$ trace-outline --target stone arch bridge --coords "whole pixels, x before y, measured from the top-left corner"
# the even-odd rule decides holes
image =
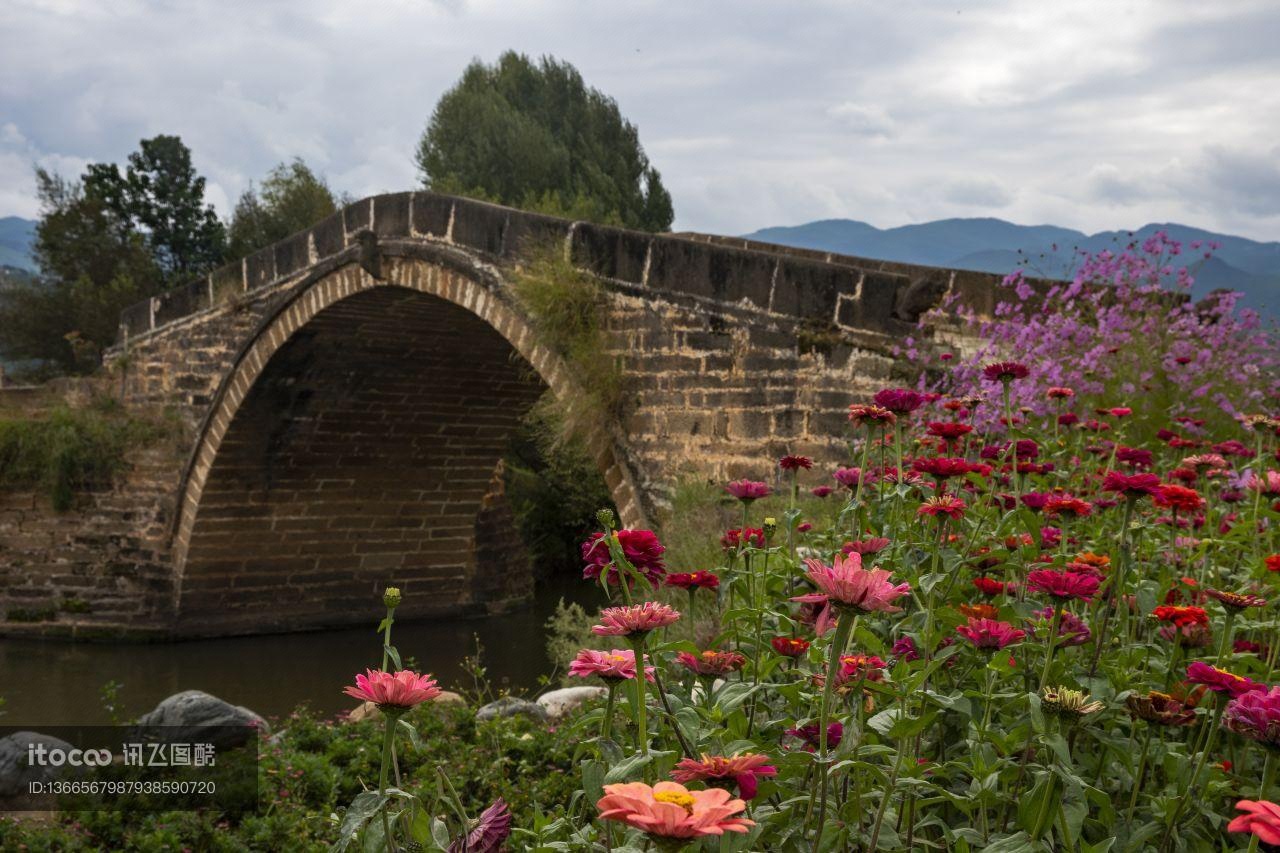
[[[186,426],[182,447],[142,451],[112,489],[87,495],[70,513],[54,514],[36,495],[9,495],[0,506],[1,633],[190,635],[257,632],[368,621],[381,586],[393,581],[405,590],[403,616],[492,611],[527,597],[532,578],[502,493],[501,459],[514,427],[540,394],[572,391],[574,372],[540,337],[509,292],[510,268],[533,246],[551,246],[606,285],[608,346],[622,366],[629,404],[622,423],[599,425],[590,446],[627,526],[652,524],[678,476],[765,477],[783,452],[807,453],[825,464],[844,460],[847,403],[893,379],[895,342],[916,331],[917,317],[951,293],[983,313],[994,307],[993,276],[873,261],[705,235],[656,235],[567,221],[427,191],[360,200],[309,229],[180,288],[123,312],[111,386],[127,406],[173,411]]]

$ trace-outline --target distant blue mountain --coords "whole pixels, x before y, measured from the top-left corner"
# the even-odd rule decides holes
[[[31,251],[35,236],[35,221],[9,216],[0,219],[0,266],[8,266],[35,272],[36,266]]]
[[[1280,242],[1260,242],[1173,223],[1149,224],[1133,232],[1110,231],[1089,235],[1079,231],[1053,226],[1024,226],[993,218],[945,219],[883,230],[856,220],[821,220],[798,226],[770,227],[745,235],[749,239],[877,259],[1006,274],[1019,266],[1044,277],[1068,277],[1073,271],[1074,250],[1123,249],[1130,241],[1140,241],[1162,229],[1185,246],[1180,261],[1193,268],[1195,297],[1219,287],[1243,292],[1242,304],[1275,316],[1280,314]],[[1205,261],[1201,251],[1191,251],[1189,243],[1196,241],[1220,243],[1212,258]]]

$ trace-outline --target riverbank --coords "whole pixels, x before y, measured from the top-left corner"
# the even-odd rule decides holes
[[[0,643],[0,670],[6,674],[0,693],[4,701],[3,724],[29,726],[111,722],[112,713],[104,706],[111,703],[119,720],[145,712],[168,695],[196,688],[270,717],[288,715],[301,703],[328,717],[352,707],[334,680],[334,672],[356,672],[378,664],[378,642],[371,626],[345,629],[161,643],[73,643],[62,641],[7,639]],[[546,652],[545,625],[561,599],[580,602],[592,610],[598,600],[598,588],[567,575],[541,583],[530,607],[510,613],[479,618],[395,623],[396,645],[404,656],[414,660],[419,671],[432,672],[446,688],[470,684],[465,661],[476,657],[478,639],[487,680],[495,691],[534,692],[555,669]],[[272,665],[271,678],[246,678],[246,672],[259,663],[288,662],[282,666]],[[104,686],[116,684],[112,697],[103,697]]]

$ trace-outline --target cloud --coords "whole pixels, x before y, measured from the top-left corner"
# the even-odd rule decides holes
[[[279,162],[301,155],[339,190],[358,196],[418,185],[412,152],[435,103],[473,58],[491,61],[507,48],[572,61],[588,82],[616,98],[675,198],[677,228],[728,233],[841,215],[883,225],[992,211],[1016,221],[1050,222],[1091,231],[1171,220],[1273,240],[1280,231],[1280,181],[1271,147],[1280,134],[1280,8],[1271,0],[1210,4],[1195,0],[1082,0],[1060,5],[1000,0],[954,4],[819,0],[801,7],[764,0],[742,0],[728,16],[715,4],[583,4],[567,0],[397,0],[369,5],[330,0],[271,0],[229,7],[217,2],[10,0],[4,14],[9,39],[0,57],[0,215],[35,213],[32,164],[51,164],[73,176],[89,161],[122,161],[144,137],[166,132],[182,135],[224,216],[242,191]]]
[[[942,198],[957,205],[985,208],[1001,208],[1010,204],[1014,199],[1015,195],[999,181],[989,177],[974,177],[952,180],[943,187]]]
[[[856,104],[849,100],[829,107],[826,111],[827,116],[833,119],[843,127],[857,135],[873,137],[891,137],[895,131],[895,124],[887,112],[878,106]]]

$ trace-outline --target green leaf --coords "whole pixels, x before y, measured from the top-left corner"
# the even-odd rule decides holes
[[[397,671],[403,669],[400,657],[396,648],[388,644],[384,644],[384,651],[387,655],[391,664],[392,664]]]
[[[365,791],[355,797],[343,817],[334,849],[340,853],[348,848],[368,823],[387,803],[387,797],[376,791]]]
[[[603,779],[603,784],[614,784],[633,780],[639,775],[638,771],[650,763],[653,759],[652,754],[638,753],[610,767]]]

